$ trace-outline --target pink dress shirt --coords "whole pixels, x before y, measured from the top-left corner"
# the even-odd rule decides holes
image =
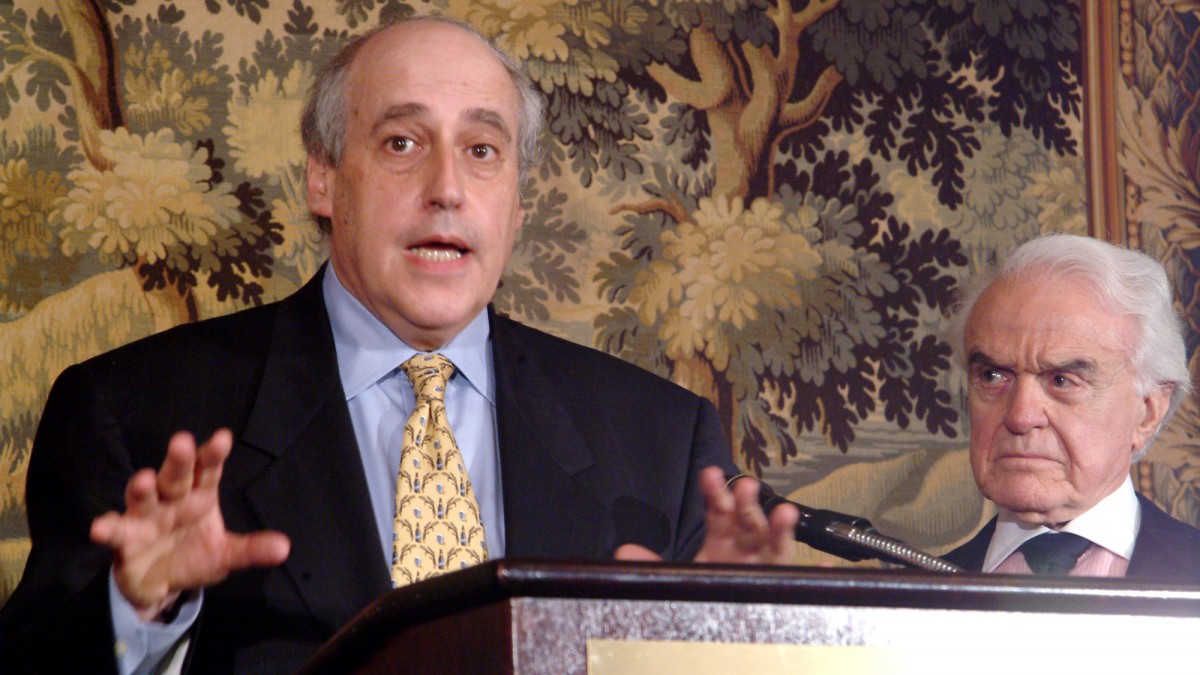
[[[1065,525],[1061,531],[1071,532],[1089,540],[1093,543],[1081,556],[1068,576],[1124,577],[1140,526],[1140,509],[1130,477],[1126,477],[1121,486],[1090,509]],[[1017,549],[1027,540],[1050,530],[1043,526],[1033,526],[1021,523],[1007,509],[1000,509],[996,528],[984,561],[983,571],[1008,574],[1030,574],[1031,570],[1024,557]]]

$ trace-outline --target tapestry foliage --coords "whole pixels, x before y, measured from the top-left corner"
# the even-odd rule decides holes
[[[527,218],[494,305],[517,319],[618,356],[703,394],[716,404],[741,466],[796,498],[867,516],[881,529],[920,546],[943,551],[973,531],[987,514],[965,464],[964,386],[951,365],[943,325],[964,279],[1021,241],[1048,231],[1088,232],[1083,159],[1080,6],[1049,0],[812,0],[804,2],[765,0],[339,0],[207,0],[199,2],[27,0],[0,4],[0,359],[5,370],[0,401],[0,598],[24,559],[23,476],[42,403],[53,379],[67,365],[163,328],[277,300],[310,278],[325,260],[325,244],[306,210],[298,114],[317,68],[352,35],[391,18],[440,13],[469,22],[521,60],[548,104],[546,158],[522,192]],[[1163,233],[1168,245],[1194,253],[1194,228],[1185,236]]]

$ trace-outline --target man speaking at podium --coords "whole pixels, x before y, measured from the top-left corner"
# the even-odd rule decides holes
[[[1143,457],[1158,432],[1191,389],[1184,341],[1172,306],[1170,287],[1162,265],[1148,256],[1087,237],[1051,235],[1023,244],[990,275],[982,278],[969,291],[953,325],[953,341],[967,369],[970,422],[970,456],[974,477],[984,496],[999,506],[999,514],[974,539],[944,557],[967,569],[986,572],[1058,574],[1141,578],[1167,582],[1200,583],[1200,530],[1173,519],[1135,491],[1129,474],[1131,463]]]
[[[488,308],[524,218],[518,190],[536,155],[543,104],[515,63],[466,27],[436,18],[388,25],[348,45],[317,77],[303,119],[309,207],[329,235],[331,260],[311,282],[282,302],[165,332],[69,368],[55,382],[37,434],[29,470],[27,499],[32,549],[22,582],[0,616],[0,662],[43,672],[147,672],[182,661],[193,672],[290,672],[369,603],[394,587],[501,555],[602,559],[628,543],[670,559],[770,562],[787,560],[797,515],[791,506],[763,516],[752,480],[726,490],[724,478],[737,472],[711,403],[631,365],[498,317]]]

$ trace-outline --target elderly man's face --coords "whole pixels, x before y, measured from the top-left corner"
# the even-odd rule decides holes
[[[456,26],[434,23],[413,23],[390,28],[363,46],[347,74],[347,117],[343,155],[337,168],[326,166],[310,156],[307,184],[310,210],[332,219],[331,258],[336,273],[346,288],[397,335],[419,350],[440,347],[462,330],[488,304],[499,282],[524,215],[519,206],[517,139],[519,102],[512,78],[485,43]]]
[[[971,430],[970,453],[974,476],[984,496],[1014,512],[1021,521],[1053,526],[1073,519],[1116,489],[1128,473],[1133,453],[1149,440],[1167,408],[1169,389],[1157,388],[1148,396],[1138,395],[1129,349],[1135,328],[1132,319],[1117,316],[1098,305],[1093,287],[1075,279],[1055,280],[998,281],[983,294],[970,315],[964,337],[968,366],[968,390]]]

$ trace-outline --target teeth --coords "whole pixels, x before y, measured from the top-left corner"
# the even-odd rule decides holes
[[[461,251],[457,249],[439,248],[425,248],[424,247],[411,249],[416,255],[427,260],[438,262],[447,262],[460,259],[463,255]]]

